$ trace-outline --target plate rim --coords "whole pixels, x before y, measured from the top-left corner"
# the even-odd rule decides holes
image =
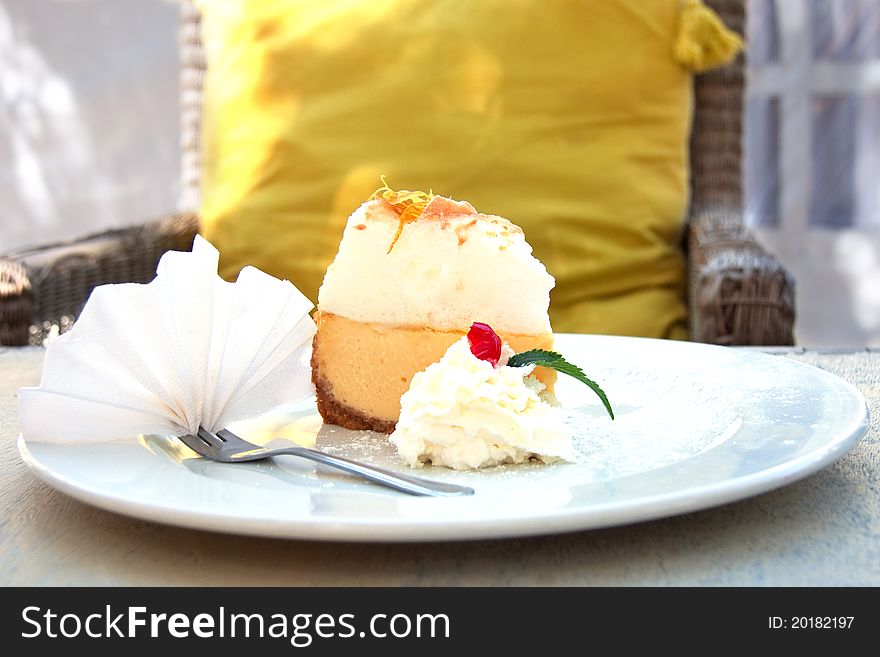
[[[31,452],[22,434],[18,435],[17,446],[21,459],[38,477],[52,488],[89,505],[126,516],[178,527],[240,535],[301,540],[351,542],[433,542],[508,538],[545,535],[597,529],[671,517],[735,502],[783,487],[811,475],[834,462],[852,449],[868,431],[870,414],[865,398],[855,386],[835,374],[801,361],[785,358],[786,366],[802,367],[843,387],[857,403],[859,410],[832,440],[794,458],[752,473],[648,496],[617,501],[594,506],[587,505],[497,518],[464,517],[453,523],[419,522],[410,517],[385,519],[368,518],[318,519],[308,516],[294,520],[287,518],[272,519],[166,505],[148,500],[132,500],[113,495],[86,483],[77,482],[45,465]],[[604,337],[665,343],[673,341],[617,336],[595,336],[584,334],[557,334],[557,336]],[[674,342],[716,349],[730,349],[719,345]],[[777,358],[781,355],[747,351],[751,356]]]

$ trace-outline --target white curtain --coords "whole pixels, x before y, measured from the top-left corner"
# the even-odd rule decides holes
[[[24,247],[83,236],[88,233],[141,222],[175,210],[180,177],[178,40],[179,8],[176,3],[151,0],[1,0],[0,11],[0,254]]]
[[[795,273],[798,287],[798,339],[801,344],[830,346],[880,345],[880,0],[749,0],[745,165],[746,218],[767,245]]]

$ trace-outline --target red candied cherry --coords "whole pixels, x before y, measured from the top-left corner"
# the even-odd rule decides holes
[[[502,343],[500,338],[488,324],[478,322],[474,322],[471,326],[467,336],[472,354],[479,359],[489,362],[495,367],[498,363],[501,356]]]

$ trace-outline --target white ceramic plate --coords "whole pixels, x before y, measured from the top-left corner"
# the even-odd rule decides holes
[[[533,535],[610,526],[678,514],[737,500],[785,485],[826,466],[854,446],[867,429],[867,410],[861,394],[847,382],[818,369],[778,356],[691,343],[601,336],[559,335],[556,347],[604,387],[618,415],[611,423],[595,396],[584,386],[562,375],[556,390],[574,432],[579,459],[576,464],[507,466],[466,474],[427,466],[420,475],[470,485],[477,493],[467,498],[416,498],[353,479],[289,456],[266,462],[232,465],[204,462],[173,438],[145,437],[138,442],[67,445],[18,442],[23,459],[46,482],[69,495],[112,511],[169,524],[227,532],[278,537],[356,541],[419,541]],[[318,447],[393,469],[407,471],[383,435],[322,426],[312,404],[280,410],[257,425],[236,427],[257,440],[268,423],[287,434],[318,432]]]

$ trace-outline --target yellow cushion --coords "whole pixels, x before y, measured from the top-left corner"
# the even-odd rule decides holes
[[[696,0],[605,0],[596,3],[561,0],[383,0],[313,1],[233,0],[203,3],[203,30],[208,61],[204,122],[203,232],[221,251],[221,274],[232,279],[246,263],[290,280],[313,299],[337,247],[346,218],[377,187],[382,173],[393,187],[426,190],[471,202],[480,211],[505,216],[519,225],[557,282],[550,306],[554,330],[686,338],[684,263],[680,242],[688,188],[687,146],[691,115],[691,74],[683,64],[699,69],[733,56],[738,44]]]

